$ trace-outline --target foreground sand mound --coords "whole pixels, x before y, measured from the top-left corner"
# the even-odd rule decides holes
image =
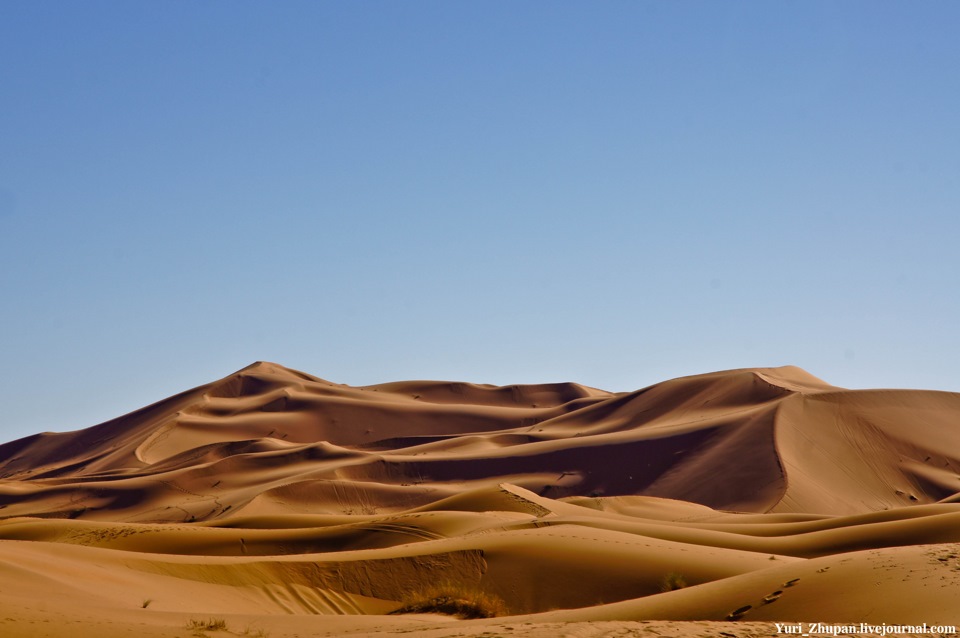
[[[570,383],[506,387],[422,380],[351,388],[265,362],[87,430],[30,437],[0,446],[0,627],[1,635],[119,635],[142,623],[141,635],[182,635],[188,622],[212,614],[273,635],[298,635],[312,615],[356,617],[328,634],[420,630],[442,636],[437,615],[384,616],[414,605],[417,595],[439,600],[497,600],[499,613],[531,623],[690,621],[736,623],[755,629],[749,622],[958,623],[960,615],[960,395],[940,391],[843,391],[793,367],[728,371],[676,379],[630,393],[611,393]],[[49,617],[84,618],[86,628],[42,628]],[[497,620],[457,621],[457,627],[482,627]]]

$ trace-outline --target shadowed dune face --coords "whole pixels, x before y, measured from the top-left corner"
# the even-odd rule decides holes
[[[500,387],[451,382],[402,382],[363,387],[343,386],[273,364],[259,363],[217,382],[184,393],[105,424],[77,432],[42,435],[0,446],[0,477],[18,482],[0,490],[0,502],[13,514],[179,522],[210,519],[275,502],[279,488],[296,495],[290,507],[329,513],[401,509],[447,496],[450,491],[508,482],[547,497],[648,495],[683,500],[725,510],[847,514],[945,499],[960,491],[960,435],[952,425],[960,415],[960,397],[947,393],[842,391],[796,368],[730,371],[673,380],[632,393],[614,394],[570,383]],[[299,482],[312,489],[293,490]]]
[[[844,391],[793,367],[726,371],[672,380],[630,393],[612,393],[571,383],[501,386],[415,380],[352,388],[266,362],[83,431],[38,435],[0,446],[0,553],[6,565],[42,592],[54,570],[68,564],[82,581],[85,565],[107,565],[118,588],[97,595],[71,590],[70,578],[57,580],[62,599],[128,605],[126,587],[160,591],[154,609],[234,613],[251,607],[265,614],[379,614],[403,607],[403,596],[428,581],[491,595],[513,615],[579,608],[567,620],[628,619],[730,620],[729,612],[745,605],[737,591],[770,588],[792,578],[817,579],[838,591],[869,571],[890,595],[914,597],[895,564],[902,559],[914,570],[935,569],[943,584],[960,579],[960,562],[951,549],[960,539],[960,395],[937,391]],[[802,596],[793,591],[750,606],[756,620],[820,620],[811,590]],[[951,618],[927,605],[872,607],[854,596],[849,619]],[[889,555],[891,569],[877,576],[873,557]],[[937,590],[937,605],[959,602]],[[14,600],[0,587],[0,606]],[[812,576],[831,569],[842,578]]]

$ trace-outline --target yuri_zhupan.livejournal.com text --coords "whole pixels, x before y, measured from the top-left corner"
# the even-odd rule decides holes
[[[815,623],[774,623],[779,634],[785,634],[803,636],[878,635],[876,636],[901,635],[957,635],[956,625],[945,625],[941,626],[924,624],[920,625],[891,625],[887,624],[873,625],[867,623],[849,624]]]

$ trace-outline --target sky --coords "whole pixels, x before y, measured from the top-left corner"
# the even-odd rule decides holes
[[[265,359],[352,386],[407,379],[445,379],[497,384],[573,381],[614,391],[632,390],[678,376],[735,368],[796,365],[840,387],[960,390],[960,40],[960,4],[952,2],[479,2],[13,1],[0,7],[0,442],[39,432],[83,429]]]

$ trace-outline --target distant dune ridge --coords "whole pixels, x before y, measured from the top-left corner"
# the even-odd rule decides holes
[[[674,379],[633,392],[613,393],[572,383],[500,386],[417,380],[351,388],[270,363],[258,362],[226,377],[83,431],[41,434],[0,445],[0,634],[7,636],[119,636],[135,630],[145,636],[181,636],[191,618],[222,617],[237,635],[252,628],[264,635],[379,635],[417,630],[427,636],[472,635],[529,622],[524,635],[550,635],[562,623],[577,623],[588,636],[624,635],[642,621],[694,621],[660,630],[768,636],[769,622],[844,622],[960,625],[960,394],[910,390],[844,390],[793,367],[742,369]],[[458,621],[436,614],[392,615],[429,584],[501,604],[498,619]]]

